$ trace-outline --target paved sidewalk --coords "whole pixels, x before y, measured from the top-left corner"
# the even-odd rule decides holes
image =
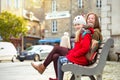
[[[103,72],[103,80],[120,80],[120,62],[111,61],[107,61],[106,65]],[[40,80],[49,80],[49,77],[55,78],[55,75],[52,63],[47,67],[47,68],[43,74],[39,76],[40,78]],[[70,72],[66,72],[65,75],[64,80],[69,80],[69,79],[71,75],[71,73]],[[82,80],[91,80],[87,77],[82,77]],[[39,73],[38,72],[38,74],[39,74]]]
[[[104,69],[103,74],[103,80],[120,80],[120,62],[107,62],[107,64]]]

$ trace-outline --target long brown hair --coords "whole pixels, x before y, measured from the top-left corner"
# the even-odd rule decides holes
[[[91,16],[91,14],[95,16],[95,22],[94,29],[99,29],[101,33],[101,28],[99,22],[99,20],[97,14],[90,12],[92,13],[88,13],[86,19],[86,23],[89,16],[90,14]]]

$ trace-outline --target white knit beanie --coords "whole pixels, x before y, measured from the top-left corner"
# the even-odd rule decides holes
[[[81,24],[86,25],[86,23],[85,18],[81,15],[79,15],[75,17],[73,21],[74,26],[76,24]]]

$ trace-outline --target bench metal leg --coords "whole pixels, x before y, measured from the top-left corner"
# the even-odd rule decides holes
[[[120,61],[120,52],[116,52],[115,54],[117,55],[117,61]]]
[[[92,75],[93,76],[89,76],[90,80],[96,80],[94,76]]]
[[[79,75],[75,74],[75,80],[81,80],[81,75],[77,74]]]
[[[97,80],[102,80],[102,75],[97,75]]]
[[[117,54],[118,58],[117,61],[119,61],[120,59],[120,54]]]
[[[75,75],[73,73],[70,79],[71,80],[75,80]]]
[[[94,76],[93,75],[91,76],[87,76],[91,79],[89,80],[96,80]],[[75,80],[75,77],[73,73],[70,79],[71,80]]]

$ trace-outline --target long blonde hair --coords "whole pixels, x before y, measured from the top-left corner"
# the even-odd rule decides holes
[[[75,42],[78,42],[80,37],[79,38],[81,31],[82,28],[80,28],[80,29],[76,31],[75,36]]]
[[[82,15],[79,15],[74,18],[73,22],[75,27],[75,24],[78,24],[81,25],[81,26],[86,25],[86,21],[85,21],[85,18]],[[76,33],[75,33],[75,42],[78,42],[79,41],[80,33],[81,33],[82,27],[80,27],[80,29],[76,31]],[[82,24],[82,25],[81,24]]]

